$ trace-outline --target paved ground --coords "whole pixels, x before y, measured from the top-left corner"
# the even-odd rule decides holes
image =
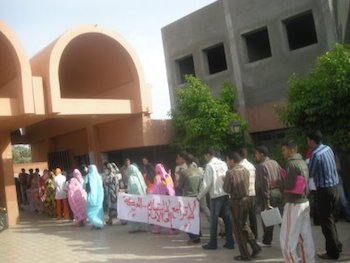
[[[20,225],[4,231],[0,233],[0,262],[8,263],[17,262],[21,263],[30,262],[57,262],[62,263],[81,262],[85,263],[100,262],[122,262],[126,263],[145,262],[159,263],[170,262],[182,263],[191,262],[233,262],[233,257],[239,253],[237,248],[230,250],[222,248],[224,240],[219,238],[219,250],[209,251],[203,250],[200,245],[186,245],[187,237],[184,233],[170,236],[166,234],[155,235],[148,232],[133,234],[129,234],[127,226],[119,225],[107,226],[102,230],[92,230],[88,227],[77,228],[71,221],[60,221],[53,219],[49,219],[45,216],[25,211],[21,213],[22,220]],[[264,248],[262,254],[253,262],[283,262],[279,246],[278,231],[277,226],[274,236],[274,242],[272,248]],[[337,225],[344,252],[338,262],[350,262],[350,223],[338,221]],[[313,233],[317,252],[323,250],[324,242],[320,227],[313,227]],[[203,227],[203,244],[208,238],[208,226]],[[328,261],[315,259],[319,262],[328,262]]]

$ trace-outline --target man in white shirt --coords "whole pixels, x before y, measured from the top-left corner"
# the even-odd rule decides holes
[[[57,219],[69,219],[69,210],[68,203],[67,194],[65,190],[66,184],[66,178],[63,174],[62,176],[61,170],[60,168],[56,168],[55,172],[54,183],[55,187],[55,191],[56,209]]]
[[[232,232],[232,214],[230,208],[229,200],[229,196],[223,189],[223,185],[224,179],[226,175],[227,169],[226,163],[219,159],[215,157],[215,153],[212,149],[208,149],[204,155],[205,158],[208,162],[205,169],[203,180],[203,184],[200,192],[197,197],[198,201],[203,197],[209,192],[210,200],[210,239],[208,243],[202,246],[204,250],[205,249],[217,249],[217,230],[218,218],[219,216],[223,218],[225,224],[226,242],[224,245],[225,248],[232,249],[234,248],[234,242]]]

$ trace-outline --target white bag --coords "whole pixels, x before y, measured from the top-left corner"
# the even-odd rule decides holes
[[[268,209],[270,210],[265,210],[261,212],[261,217],[265,226],[267,227],[280,224],[282,223],[282,220],[280,212],[278,208],[276,207],[277,208]]]

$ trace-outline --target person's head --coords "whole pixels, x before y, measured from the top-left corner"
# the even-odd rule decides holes
[[[25,169],[23,167],[21,170],[22,173],[25,173]]]
[[[216,156],[216,154],[215,150],[214,150],[210,148],[208,149],[204,152],[204,157],[206,161],[209,161]]]
[[[308,146],[313,148],[318,145],[322,142],[323,137],[322,133],[318,130],[314,130],[316,131],[311,131],[307,133],[307,140]]]
[[[48,169],[44,169],[43,172],[43,177],[48,177],[49,171]]]
[[[126,167],[130,166],[131,162],[132,161],[128,158],[125,158],[124,160],[124,164]]]
[[[185,159],[187,165],[195,164],[198,165],[198,160],[196,160],[196,159],[193,155],[189,153],[189,155],[188,153]]]
[[[86,164],[82,164],[81,167],[81,174],[84,176],[86,176],[88,172],[88,166]]]
[[[77,179],[78,181],[82,182],[83,180],[83,178],[81,172],[80,173],[79,169],[74,169],[72,173],[72,177]]]
[[[147,157],[143,157],[142,160],[143,165],[145,165],[145,166],[149,164],[149,161]]]
[[[31,167],[29,170],[30,175],[31,173],[32,175],[34,171]]]
[[[178,165],[182,165],[186,162],[187,154],[185,151],[181,151],[177,154],[176,159],[176,164]]]
[[[247,158],[248,154],[247,148],[246,147],[242,147],[240,148],[239,148],[237,152],[242,158],[243,159]]]
[[[39,174],[40,171],[39,168],[35,168],[35,173],[38,174]]]
[[[91,174],[92,176],[99,175],[98,169],[97,168],[95,164],[90,164],[88,168],[88,173],[89,177]]]
[[[103,169],[107,168],[107,165],[110,164],[106,161],[104,162],[103,163]]]
[[[255,149],[255,158],[257,162],[262,162],[260,161],[266,160],[264,159],[268,156],[269,152],[269,151],[267,147],[263,145],[259,146],[258,145]]]
[[[284,142],[282,145],[281,152],[282,150],[282,155],[286,161],[287,160],[297,152],[297,144],[292,140],[291,140]]]
[[[49,171],[49,178],[52,179],[54,178],[55,174],[51,171]]]
[[[58,167],[55,169],[55,174],[56,176],[62,173],[61,169]]]
[[[164,179],[166,178],[168,174],[165,169],[163,165],[164,164],[158,163],[157,163],[155,167],[155,173],[159,175],[160,175],[161,178]]]
[[[242,158],[239,153],[235,152],[231,152],[226,155],[226,161],[227,165],[229,168],[233,168],[235,165],[239,164],[242,160]]]

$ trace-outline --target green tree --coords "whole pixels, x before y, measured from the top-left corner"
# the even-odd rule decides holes
[[[172,110],[171,115],[176,135],[173,144],[176,148],[188,151],[198,156],[200,156],[206,148],[210,147],[221,152],[225,152],[235,145],[240,145],[242,142],[242,135],[247,128],[247,124],[245,120],[241,118],[234,108],[234,102],[236,98],[233,86],[228,83],[222,84],[221,95],[217,98],[213,97],[209,87],[195,77],[189,75],[185,77],[186,82],[185,86],[176,90],[175,98],[176,102],[176,108]],[[234,121],[239,121],[241,124],[242,133],[238,134],[231,134],[229,126]]]
[[[295,128],[294,133],[299,134],[312,129],[319,129],[326,137],[328,142],[342,152],[350,152],[350,60],[350,51],[349,47],[337,43],[330,51],[318,58],[315,68],[307,76],[300,76],[294,75],[289,78],[288,102],[287,106],[279,109],[281,119],[284,124]]]
[[[23,145],[15,145],[12,147],[13,163],[27,163],[31,162],[31,150],[29,146]]]

